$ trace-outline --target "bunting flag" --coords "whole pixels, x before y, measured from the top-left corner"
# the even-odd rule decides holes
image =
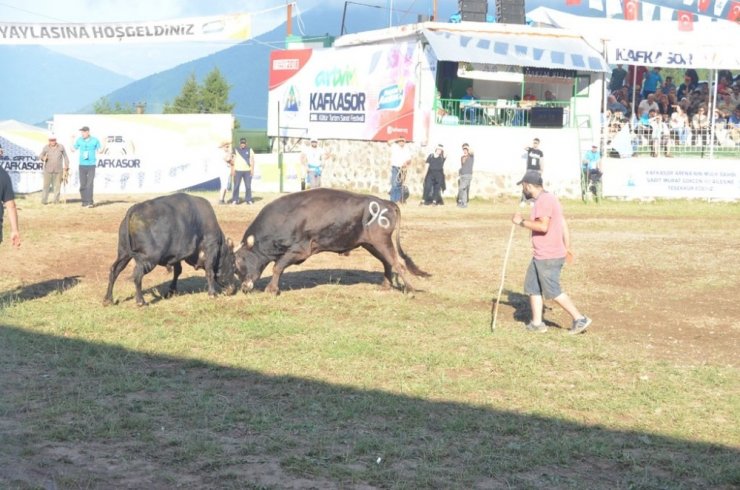
[[[616,17],[620,14],[622,14],[622,9],[621,0],[606,0],[606,18],[612,18]]]
[[[714,14],[717,18],[718,17],[722,16],[722,13],[728,0],[715,0],[714,5]]]
[[[603,0],[589,0],[589,8],[592,9],[600,11],[604,11],[604,4]]]
[[[657,10],[659,12],[655,4],[647,3],[648,2],[643,2],[642,9],[642,19],[648,21],[653,20],[660,20],[660,18],[654,19],[654,14]]]
[[[665,20],[671,20],[673,19],[674,9],[673,9],[666,7],[660,7],[660,19]]]
[[[694,4],[694,0],[683,0],[683,4],[686,6],[692,6]]]
[[[680,31],[693,31],[693,27],[694,17],[692,13],[687,11],[678,11],[678,27]]]
[[[740,1],[735,0],[732,3],[728,12],[728,20],[735,22],[740,22]]]
[[[623,5],[623,14],[625,20],[639,20],[639,0],[624,0]]]
[[[566,0],[565,3],[565,4],[569,6],[573,6],[580,5],[581,1],[579,0]]]
[[[710,0],[699,0],[698,4],[698,8],[700,12],[704,12],[707,11],[710,5]]]

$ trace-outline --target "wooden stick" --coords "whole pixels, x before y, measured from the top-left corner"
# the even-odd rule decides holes
[[[500,286],[498,292],[496,300],[494,304],[491,327],[492,333],[495,329],[497,317],[498,309],[503,288],[507,264],[516,225],[512,223],[511,229],[505,254],[502,270]]]

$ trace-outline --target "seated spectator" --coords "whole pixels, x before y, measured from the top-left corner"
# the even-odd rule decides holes
[[[706,106],[700,106],[697,111],[697,112],[692,118],[691,124],[694,137],[694,144],[697,145],[701,144],[702,147],[706,146],[709,127],[709,118],[706,113]]]
[[[546,90],[544,94],[544,100],[548,102],[551,102],[556,100],[555,96],[553,94],[550,90]]]
[[[460,106],[463,111],[463,121],[469,123],[474,123],[477,121],[479,109],[475,107],[479,98],[473,94],[473,86],[468,86],[466,89],[466,94],[461,97],[460,102]]]
[[[635,133],[639,140],[638,143],[641,146],[650,144],[652,137],[653,128],[652,127],[651,122],[657,112],[656,110],[651,110],[647,113],[645,113],[637,119],[635,126]]]
[[[638,117],[642,118],[643,116],[647,116],[651,110],[652,111],[659,112],[659,107],[655,100],[655,95],[651,93],[647,97],[639,103],[637,111]]]
[[[740,144],[740,105],[738,105],[728,119],[728,128],[730,137],[735,144]]]
[[[729,134],[728,133],[728,120],[724,113],[721,110],[717,109],[714,112],[714,116],[712,122],[714,128],[714,132],[715,142],[719,145],[725,145],[727,142]]]
[[[658,108],[658,112],[661,114],[670,115],[671,109],[669,99],[666,94],[660,94],[657,99]]]
[[[685,146],[690,136],[690,131],[688,118],[685,112],[681,108],[680,106],[676,105],[674,111],[670,117],[670,130],[673,141]]]
[[[607,107],[612,113],[621,112],[626,115],[628,111],[626,106],[621,103],[617,101],[616,97],[613,95],[609,95],[607,101]]]
[[[663,123],[662,116],[657,111],[651,110],[649,113],[649,120],[650,132],[649,136],[651,149],[651,156],[655,157],[659,156],[659,149],[663,134]]]

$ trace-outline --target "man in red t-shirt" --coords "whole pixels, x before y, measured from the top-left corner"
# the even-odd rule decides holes
[[[566,259],[571,259],[569,230],[563,215],[562,208],[556,196],[544,190],[541,173],[534,171],[528,171],[517,185],[522,185],[523,193],[527,199],[534,199],[534,204],[529,219],[523,219],[520,213],[513,214],[512,223],[531,230],[532,237],[533,258],[526,273],[524,292],[529,295],[532,314],[532,320],[526,327],[529,332],[547,332],[547,326],[543,323],[542,312],[545,299],[552,299],[574,318],[569,334],[577,334],[585,331],[591,323],[591,319],[581,314],[567,294],[560,289],[560,274]]]

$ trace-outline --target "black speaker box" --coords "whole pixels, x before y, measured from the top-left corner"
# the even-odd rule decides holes
[[[461,17],[462,21],[486,22],[486,14],[484,13],[479,13],[461,12]]]
[[[535,128],[563,128],[563,107],[532,107],[530,111],[530,127]]]
[[[500,23],[519,24],[525,24],[525,9],[524,0],[496,0],[496,21]]]
[[[478,13],[482,13],[486,14],[488,10],[488,4],[487,0],[460,0],[458,3],[458,8],[460,12]]]

